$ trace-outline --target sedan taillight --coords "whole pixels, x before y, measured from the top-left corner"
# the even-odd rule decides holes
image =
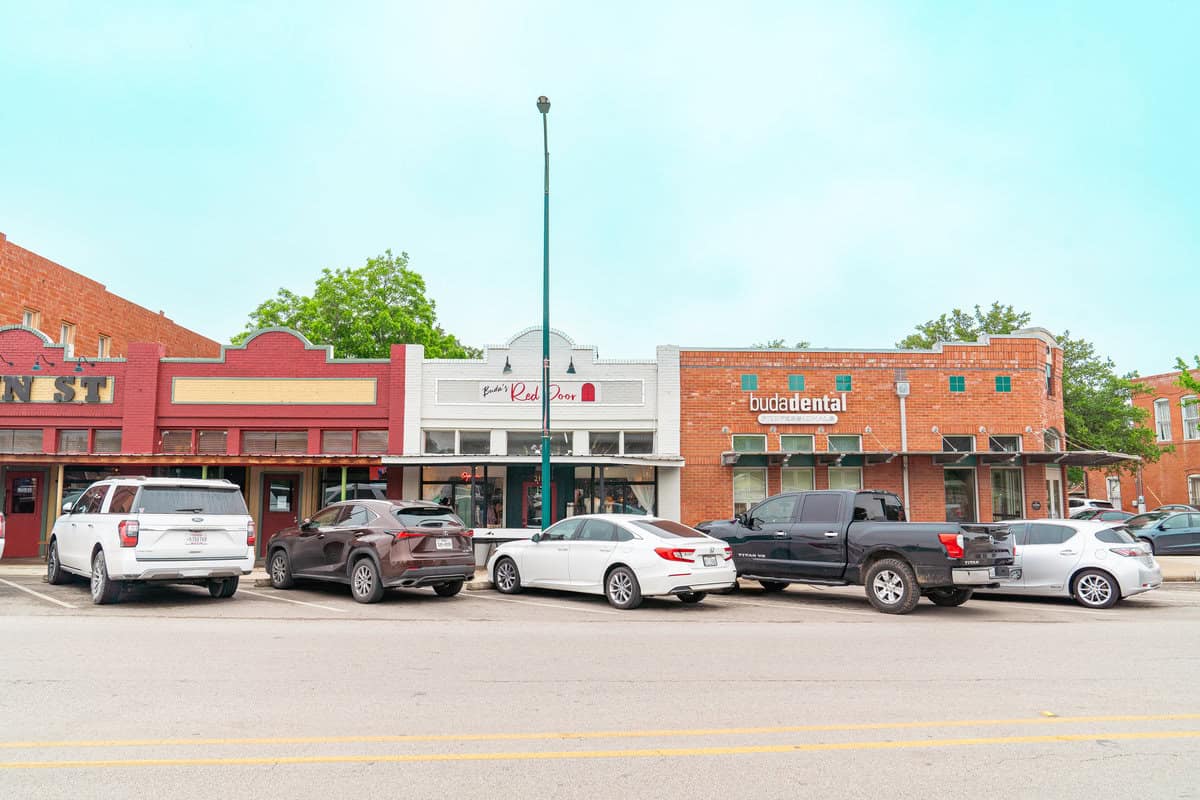
[[[140,522],[133,520],[123,520],[118,523],[118,532],[121,547],[137,547],[140,527]]]
[[[695,550],[688,548],[678,548],[660,547],[655,549],[656,554],[666,560],[679,562],[694,563],[694,556]]]

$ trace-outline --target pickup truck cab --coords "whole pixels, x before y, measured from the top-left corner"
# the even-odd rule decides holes
[[[1013,562],[1013,546],[1007,527],[950,523],[906,523],[903,505],[897,495],[882,491],[829,490],[786,493],[770,497],[731,520],[701,523],[698,528],[731,544],[738,576],[758,580],[766,591],[779,591],[792,582],[825,585],[864,585],[871,605],[883,613],[904,614],[913,610],[922,595],[941,606],[958,606],[970,599],[974,588],[996,586],[999,578],[1006,577]]]

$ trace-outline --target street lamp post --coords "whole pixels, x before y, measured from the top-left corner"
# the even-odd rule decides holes
[[[541,529],[545,530],[549,526],[553,496],[551,484],[550,455],[550,370],[549,335],[549,164],[547,119],[550,103],[547,97],[541,95],[537,101],[537,107],[542,117],[544,148],[544,197],[543,284],[542,349],[542,433],[541,456]]]

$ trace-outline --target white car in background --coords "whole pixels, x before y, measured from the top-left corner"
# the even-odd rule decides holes
[[[1147,546],[1115,523],[1068,519],[1018,520],[1007,523],[1014,538],[1015,558],[1012,577],[1000,580],[997,589],[975,589],[975,592],[1070,597],[1087,608],[1102,609],[1111,607],[1123,598],[1157,588],[1163,583],[1161,569]]]
[[[701,602],[707,592],[728,589],[737,582],[731,547],[724,542],[678,522],[647,516],[627,514],[597,514],[568,517],[527,541],[512,542],[501,545],[488,561],[488,572],[500,593],[513,594],[525,588],[543,588],[604,595],[613,607],[630,610],[640,605],[644,597],[674,595],[687,604]]]

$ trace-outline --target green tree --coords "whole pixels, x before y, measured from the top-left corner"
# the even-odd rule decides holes
[[[1015,311],[1013,306],[994,302],[986,313],[977,304],[972,314],[956,308],[949,313],[916,326],[916,332],[897,342],[897,347],[907,349],[928,349],[938,342],[975,342],[981,334],[1004,334],[1025,327],[1032,317],[1029,313]]]
[[[1118,375],[1111,359],[1098,355],[1091,343],[1081,338],[1072,338],[1068,330],[1055,338],[1063,349],[1063,395],[1066,435],[1070,449],[1108,450],[1138,456],[1149,462],[1157,461],[1163,450],[1155,443],[1153,431],[1143,425],[1149,413],[1131,404],[1133,395],[1148,392],[1149,388],[1137,382],[1135,374]],[[1008,334],[1027,326],[1032,314],[1016,311],[1013,306],[994,302],[986,312],[977,304],[972,314],[957,309],[916,327],[916,332],[897,343],[897,347],[929,349],[938,341],[976,341],[982,334]],[[1076,482],[1082,480],[1082,469],[1070,468],[1069,479]],[[1132,471],[1138,462],[1123,462],[1116,469]]]
[[[1178,384],[1185,389],[1200,394],[1200,379],[1197,375],[1193,375],[1184,359],[1178,357],[1177,362],[1177,367],[1181,372]],[[1200,373],[1200,356],[1195,356],[1195,369]]]
[[[281,288],[274,297],[263,302],[251,313],[245,330],[233,337],[234,344],[241,343],[255,330],[270,327],[286,327],[296,330],[315,343],[333,345],[335,355],[342,357],[387,358],[392,343],[424,344],[426,356],[432,358],[468,358],[481,356],[481,350],[463,345],[456,337],[445,332],[437,322],[434,301],[426,297],[426,285],[421,275],[408,268],[407,252],[396,256],[389,250],[358,268],[323,269],[310,296],[300,295]]]
[[[759,349],[780,349],[788,347],[784,339],[778,338],[759,343],[754,343],[751,347]],[[811,343],[806,340],[799,340],[791,348],[798,349],[806,349],[811,347]]]

